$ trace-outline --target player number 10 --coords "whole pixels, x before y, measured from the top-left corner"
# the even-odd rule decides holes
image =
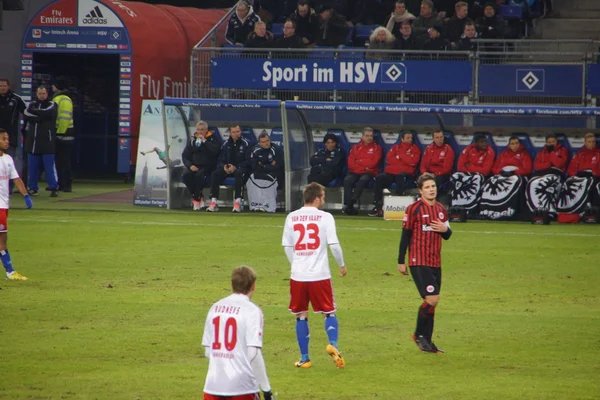
[[[235,348],[237,341],[237,323],[235,318],[231,317],[226,320],[224,330],[224,341],[226,351],[231,351]],[[220,318],[219,316],[212,319],[215,330],[215,340],[212,345],[212,349],[217,350],[221,349],[222,345],[219,338],[220,334]]]
[[[295,245],[295,251],[314,250],[320,248],[319,227],[317,224],[311,223],[306,225],[306,227],[302,224],[295,224],[293,227],[294,231],[296,231],[300,233],[299,237]],[[305,244],[304,241],[306,235],[308,235],[308,239]]]

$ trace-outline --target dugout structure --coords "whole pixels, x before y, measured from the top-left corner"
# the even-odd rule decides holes
[[[457,155],[471,142],[475,133],[485,132],[497,154],[505,148],[511,135],[517,134],[525,142],[533,157],[544,146],[546,134],[555,133],[568,149],[571,156],[582,147],[584,133],[591,132],[596,133],[600,144],[600,108],[584,107],[506,106],[360,103],[259,100],[234,100],[167,98],[163,101],[164,115],[179,116],[181,123],[164,122],[165,143],[184,129],[187,139],[193,134],[196,121],[203,119],[222,142],[228,138],[228,127],[231,122],[238,123],[242,128],[243,136],[253,143],[262,132],[268,133],[273,142],[284,147],[286,185],[278,197],[279,204],[278,209],[289,212],[302,206],[301,194],[310,170],[310,156],[319,148],[326,133],[335,133],[340,139],[340,144],[348,152],[352,146],[360,141],[363,128],[368,126],[374,129],[376,141],[383,147],[384,153],[393,145],[399,142],[401,134],[405,131],[412,132],[416,144],[423,148],[432,142],[432,133],[440,128]],[[185,195],[181,190],[180,171],[169,171],[168,208],[178,208],[187,206]],[[342,176],[329,186],[327,209],[341,209]],[[371,206],[372,194],[368,192],[363,195],[361,203],[363,210]]]

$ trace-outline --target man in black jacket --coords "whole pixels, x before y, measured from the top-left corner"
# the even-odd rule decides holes
[[[182,154],[182,159],[186,169],[183,174],[182,179],[192,196],[193,210],[199,210],[205,207],[204,200],[202,192],[204,187],[206,178],[215,170],[220,149],[220,145],[213,133],[209,131],[207,123],[203,121],[199,121],[196,125],[196,131],[186,146]]]
[[[29,195],[37,195],[39,190],[38,182],[43,165],[49,189],[51,193],[50,197],[57,197],[58,187],[54,157],[56,141],[56,131],[57,105],[53,101],[49,100],[49,92],[46,87],[40,86],[36,92],[37,100],[31,102],[25,111],[24,115],[27,126],[25,137],[25,151],[28,155],[29,176],[28,177]]]
[[[269,136],[265,131],[258,136],[259,144],[252,150],[250,158],[252,172],[255,178],[274,181],[273,180],[277,179],[279,186],[282,186],[284,179],[284,161],[283,150],[278,146],[272,143]]]
[[[217,167],[211,174],[211,195],[212,199],[207,211],[211,212],[215,212],[219,210],[217,203],[219,195],[219,185],[228,177],[233,177],[235,182],[234,185],[234,201],[233,212],[242,212],[241,202],[242,192],[242,186],[245,182],[250,169],[249,153],[251,149],[248,141],[241,137],[242,131],[238,124],[232,124],[229,128],[230,136],[222,146]]]
[[[344,150],[338,146],[339,142],[337,136],[330,133],[325,135],[323,141],[325,148],[319,149],[310,159],[311,169],[308,178],[308,183],[316,182],[326,187],[333,180],[339,177],[343,168],[346,155]]]
[[[314,43],[319,30],[319,24],[318,17],[308,3],[307,0],[300,0],[295,11],[291,14],[290,19],[294,21],[296,25],[296,34],[301,37],[304,44],[307,45]]]
[[[9,149],[5,152],[14,158],[18,146],[19,134],[18,130],[19,126],[19,121],[21,114],[25,111],[26,106],[22,98],[10,89],[10,83],[8,79],[0,79],[0,127],[8,132],[9,136]]]
[[[295,34],[296,27],[296,23],[289,18],[284,24],[283,31],[283,37],[276,40],[273,46],[275,48],[284,48],[293,49],[304,48],[306,47],[301,37]]]

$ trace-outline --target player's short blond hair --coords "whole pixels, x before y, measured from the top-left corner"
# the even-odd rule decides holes
[[[305,204],[309,204],[314,202],[317,198],[321,197],[325,190],[324,186],[316,182],[312,182],[305,187],[303,191],[303,200]]]
[[[256,273],[251,267],[247,266],[239,266],[233,270],[231,280],[232,290],[234,293],[247,294],[251,291],[253,285],[256,281],[257,277]]]

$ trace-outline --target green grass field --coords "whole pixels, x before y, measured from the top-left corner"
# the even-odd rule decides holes
[[[533,226],[525,223],[477,223],[453,224],[454,234],[443,250],[444,282],[436,319],[435,343],[447,352],[442,355],[420,353],[410,339],[420,299],[411,280],[395,271],[400,224],[367,218],[335,216],[349,272],[345,278],[334,277],[340,327],[340,346],[348,362],[345,370],[337,370],[325,351],[326,337],[321,316],[310,316],[312,370],[299,370],[292,367],[298,356],[294,318],[287,312],[289,267],[280,244],[284,214],[270,215],[166,211],[122,205],[59,202],[43,196],[35,197],[35,210],[23,210],[20,196],[14,196],[10,215],[9,246],[16,269],[30,278],[25,282],[0,281],[0,399],[201,399],[207,364],[200,344],[205,316],[210,304],[230,293],[229,280],[232,267],[247,263],[260,274],[254,300],[265,312],[264,354],[273,389],[281,399],[598,399],[600,366],[600,226],[572,225]],[[116,185],[76,186],[77,192],[59,199],[112,190]]]

